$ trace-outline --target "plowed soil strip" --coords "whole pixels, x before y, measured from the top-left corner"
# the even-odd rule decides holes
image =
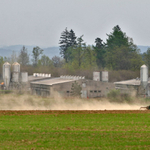
[[[42,115],[49,114],[125,114],[125,113],[129,114],[138,113],[136,114],[143,113],[149,113],[150,115],[150,110],[0,110],[0,115],[40,115],[44,114]]]

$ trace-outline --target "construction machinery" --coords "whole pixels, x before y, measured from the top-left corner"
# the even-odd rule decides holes
[[[141,107],[140,106],[140,110],[144,109],[145,110],[150,110],[150,104],[149,106]]]

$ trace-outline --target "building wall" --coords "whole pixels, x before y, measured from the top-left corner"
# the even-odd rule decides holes
[[[30,84],[31,91],[33,95],[47,96],[51,95],[50,94],[50,86],[46,85],[38,84]]]
[[[107,95],[107,94],[110,90],[115,88],[115,85],[113,83],[97,81],[82,79],[83,80],[78,80],[76,81],[82,88],[82,95],[80,95],[84,98],[90,98],[103,97]],[[32,93],[34,94],[38,94],[39,95],[44,96],[48,95],[53,96],[54,93],[55,95],[57,91],[60,95],[61,95],[65,97],[70,96],[71,96],[71,89],[72,85],[75,81],[72,81],[68,82],[55,84],[51,86],[49,84],[49,86],[37,84],[31,84]]]
[[[91,80],[87,80],[86,82],[85,80],[86,85],[87,86],[82,89],[87,91],[87,97],[91,98],[94,97],[102,97],[106,96],[109,91],[115,88],[115,85],[112,83],[107,82],[95,81]]]

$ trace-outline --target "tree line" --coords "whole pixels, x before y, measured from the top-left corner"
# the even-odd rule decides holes
[[[74,74],[74,75],[78,74],[92,77],[92,71],[104,70],[113,71],[121,71],[119,70],[134,71],[139,70],[141,65],[145,63],[146,65],[150,66],[150,47],[144,54],[140,54],[140,51],[137,46],[133,43],[133,39],[127,36],[125,32],[122,31],[119,25],[115,25],[112,30],[107,36],[106,43],[99,37],[95,38],[93,45],[89,45],[83,40],[84,36],[77,37],[73,29],[69,30],[66,28],[61,34],[59,42],[59,46],[61,57],[55,56],[51,59],[47,56],[43,54],[43,50],[38,46],[34,47],[32,51],[32,58],[30,61],[27,47],[23,46],[19,53],[18,57],[14,51],[10,57],[0,57],[0,65],[2,68],[2,64],[7,61],[11,63],[15,62],[15,61],[19,62],[22,66],[23,70],[28,71],[30,74],[34,72],[53,72],[53,76],[58,76],[62,74]]]
[[[63,31],[61,35],[59,45],[60,43],[60,51],[61,55],[65,60],[65,66],[68,67],[72,67],[76,69],[83,69],[93,67],[98,69],[117,70],[138,70],[143,63],[146,63],[146,58],[148,57],[143,57],[140,53],[140,51],[137,47],[133,42],[133,39],[128,37],[121,29],[118,24],[116,25],[110,34],[107,34],[107,38],[105,43],[99,36],[95,40],[95,44],[93,45],[86,45],[86,44],[83,39],[83,35],[78,38],[76,36],[73,30],[68,31],[67,28]],[[145,55],[147,56],[147,54],[143,54]]]
[[[24,45],[19,52],[18,56],[16,53],[16,52],[13,51],[10,57],[4,57],[0,56],[0,64],[4,64],[2,63],[7,62],[11,63],[18,62],[23,66],[29,66],[29,65],[34,67],[43,66],[52,66],[52,65],[56,67],[61,67],[62,63],[63,63],[63,59],[57,56],[54,56],[51,60],[48,56],[44,55],[43,54],[43,48],[42,50],[39,46],[33,47],[32,54],[32,58],[30,61],[30,56],[26,47]]]

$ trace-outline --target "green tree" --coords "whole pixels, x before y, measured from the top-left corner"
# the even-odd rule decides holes
[[[131,70],[129,69],[135,70],[139,69],[143,62],[141,56],[135,51],[131,51],[130,52],[129,47],[125,46],[121,46],[119,47],[114,47],[114,50],[113,48],[111,52],[107,53],[107,57],[108,61],[107,60],[108,66],[106,67],[111,68],[113,68],[115,70]]]
[[[43,51],[40,47],[36,46],[37,47],[34,47],[32,52],[33,54],[32,55],[33,57],[32,62],[33,60],[33,65],[36,66],[37,66],[39,58],[39,57],[43,52]]]
[[[70,56],[69,63],[65,64],[65,68],[69,68],[69,70],[75,71],[79,69],[89,69],[95,67],[97,68],[96,61],[96,57],[95,57],[96,55],[95,50],[90,46],[86,46],[86,44],[85,44],[83,39],[83,35],[77,39],[77,45],[73,47],[71,47],[66,51],[70,53]]]
[[[91,46],[87,46],[84,51],[84,56],[82,64],[82,68],[84,68],[88,69],[92,67],[97,67],[96,60],[96,56],[95,58],[96,54],[95,51]]]
[[[77,42],[76,46],[69,47],[67,50],[67,54],[68,52],[70,56],[69,57],[69,62],[64,65],[65,68],[70,70],[74,71],[78,69],[82,68],[83,62],[85,60],[84,56],[86,47],[86,45],[83,41],[83,34],[81,37],[77,38]]]
[[[106,51],[105,48],[105,44],[101,42],[103,41],[99,38],[96,38],[95,41],[96,45],[94,46],[93,47],[95,51],[96,55],[96,62],[98,67],[100,68],[104,68],[105,66],[105,55]]]
[[[0,77],[2,77],[2,69],[4,62],[5,62],[3,57],[1,55],[0,57]]]
[[[71,29],[69,33],[69,47],[76,46],[77,44],[76,38],[77,40],[77,38],[74,31]]]
[[[80,68],[82,64],[84,57],[84,53],[86,48],[86,44],[82,41],[85,41],[83,39],[83,35],[81,36],[77,39],[77,46],[73,48],[72,56],[74,63],[75,61],[76,66]]]
[[[39,61],[38,59],[38,66],[52,66],[53,65],[52,61],[48,56],[44,55],[43,55]]]
[[[131,68],[129,69],[134,70],[139,70],[141,66],[142,64],[143,66],[144,61],[142,59],[141,55],[136,52],[132,52],[131,59],[130,58],[131,64]]]
[[[148,66],[149,70],[150,68],[150,49],[149,47],[145,53],[143,53],[143,56],[145,64]]]
[[[76,44],[76,37],[74,31],[71,29],[69,32],[67,29],[66,27],[65,32],[64,30],[61,34],[59,45],[60,43],[60,52],[61,56],[66,60],[64,61],[68,63],[68,60],[70,56],[70,54],[71,53],[67,52],[67,49],[70,47],[74,47]]]
[[[106,40],[106,46],[108,49],[106,50],[109,50],[114,47],[118,46],[119,47],[123,45],[125,46],[129,46],[129,39],[124,32],[123,33],[121,29],[118,25],[113,28],[113,32],[109,34],[107,34],[108,38]]]
[[[26,49],[24,45],[20,51],[18,58],[18,62],[24,66],[28,64],[29,64],[29,55],[27,49],[27,47]]]
[[[0,65],[3,65],[4,61],[4,59],[1,55],[0,57]]]
[[[132,39],[126,36],[126,34],[122,32],[120,27],[118,25],[113,28],[113,32],[108,35],[107,33],[108,38],[106,41],[106,56],[105,54],[106,67],[110,69],[117,70],[127,70],[131,69],[136,70],[134,69],[139,69],[140,66],[142,62],[142,59],[139,54],[139,51],[136,45],[134,44]],[[140,62],[135,65],[136,60],[137,60]]]

